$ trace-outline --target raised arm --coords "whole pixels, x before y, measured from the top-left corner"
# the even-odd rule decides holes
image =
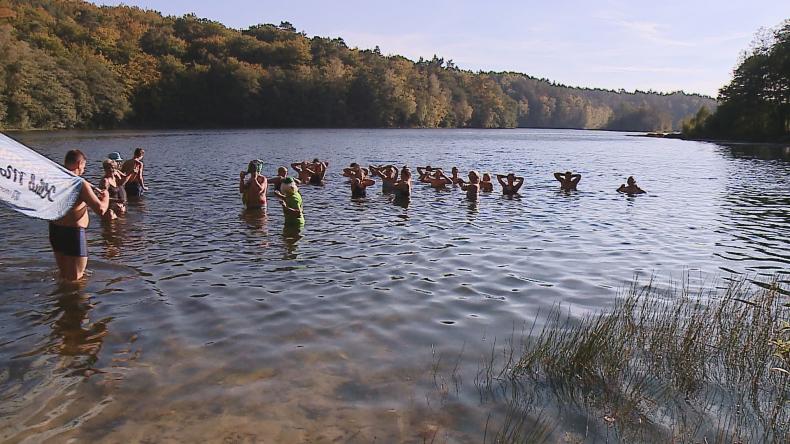
[[[508,186],[506,182],[505,181],[506,175],[498,174],[496,174],[496,177],[499,184],[504,188]]]
[[[564,178],[564,174],[560,172],[555,172],[554,174],[554,178],[558,181],[562,183]]]
[[[301,173],[302,169],[302,167],[301,163],[297,162],[291,164],[291,168],[298,173]]]
[[[83,184],[80,193],[80,199],[86,203],[96,214],[103,216],[109,208],[109,194],[105,191],[101,191],[98,195],[94,193],[92,185],[87,180],[83,180]]]
[[[571,175],[571,180],[574,184],[578,184],[581,178],[581,174],[577,174],[579,173]]]
[[[246,174],[246,172],[242,171],[240,174],[239,189],[239,193],[242,194],[245,192],[246,186],[244,179]]]
[[[524,178],[522,177],[515,177],[514,182],[513,188],[514,192],[518,192],[520,188],[521,188],[524,182]]]

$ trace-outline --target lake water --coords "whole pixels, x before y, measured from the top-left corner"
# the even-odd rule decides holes
[[[85,177],[98,183],[101,159],[114,150],[129,156],[134,147],[145,147],[147,193],[121,220],[103,224],[94,215],[89,234],[90,276],[78,289],[58,286],[45,223],[0,208],[3,242],[0,271],[0,441],[159,442],[479,442],[498,419],[496,408],[481,402],[472,384],[482,356],[559,303],[575,317],[607,308],[636,275],[644,281],[652,276],[660,285],[687,280],[693,285],[719,285],[744,275],[761,286],[776,278],[790,283],[790,149],[632,137],[623,133],[558,130],[248,130],[240,131],[87,132],[19,133],[11,135],[60,163],[67,149],[79,148],[90,157]],[[351,162],[450,166],[495,173],[514,171],[527,178],[519,198],[502,198],[499,187],[476,203],[468,203],[458,189],[440,193],[416,183],[409,207],[395,206],[377,184],[363,201],[351,201],[349,187],[338,171]],[[266,216],[243,213],[238,193],[238,174],[253,157],[265,160],[265,173],[273,174],[277,166],[315,157],[331,161],[325,187],[302,186],[307,225],[300,237],[283,232],[283,215],[273,199]],[[571,169],[583,174],[578,193],[560,193],[551,173]],[[649,194],[629,198],[613,191],[631,174]],[[586,427],[575,418],[558,418],[556,435]],[[458,365],[457,381],[436,381],[437,367]]]

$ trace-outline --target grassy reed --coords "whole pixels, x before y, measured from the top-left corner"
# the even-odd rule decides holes
[[[556,307],[546,317],[545,327],[525,333],[516,344],[516,334],[503,346],[494,346],[480,367],[475,381],[482,403],[490,403],[497,419],[486,422],[485,442],[713,442],[790,442],[790,375],[781,369],[790,369],[790,355],[782,353],[790,332],[785,329],[790,313],[786,290],[777,284],[759,287],[742,280],[729,283],[726,288],[692,291],[686,280],[662,290],[650,282],[643,286],[636,282],[623,293],[611,311],[578,320]]]

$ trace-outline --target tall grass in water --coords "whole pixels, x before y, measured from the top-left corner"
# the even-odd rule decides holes
[[[724,290],[691,291],[685,282],[663,291],[652,284],[633,284],[619,299],[612,311],[577,320],[556,308],[547,316],[545,325],[539,332],[531,331],[517,344],[513,339],[486,358],[475,380],[482,402],[496,406],[484,433],[486,442],[603,442],[790,442],[790,375],[780,369],[790,367],[786,357],[777,352],[785,323],[790,317],[787,291],[776,284],[759,288],[743,280],[730,283]]]

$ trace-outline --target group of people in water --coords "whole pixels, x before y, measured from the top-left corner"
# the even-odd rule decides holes
[[[97,189],[84,179],[78,199],[63,217],[49,223],[49,238],[62,279],[73,281],[81,279],[87,266],[87,242],[85,233],[89,220],[88,209],[92,210],[104,219],[111,220],[126,212],[128,199],[141,197],[147,189],[144,177],[144,149],[136,148],[131,159],[125,161],[119,152],[112,153],[102,162],[103,174]],[[247,169],[239,174],[239,191],[243,203],[248,210],[265,210],[270,185],[283,210],[285,226],[299,228],[305,224],[303,202],[298,185],[324,185],[330,162],[317,159],[290,164],[297,177],[289,176],[287,167],[279,167],[275,176],[269,178],[263,175],[263,161],[257,159],[249,162]],[[352,199],[365,198],[368,188],[376,183],[375,178],[382,180],[382,193],[394,195],[395,199],[407,202],[411,196],[414,179],[409,166],[381,165],[369,165],[366,169],[355,162],[341,172],[348,180]],[[447,190],[452,186],[458,186],[470,200],[477,200],[480,194],[494,192],[492,174],[469,171],[466,178],[461,178],[458,167],[452,167],[449,176],[439,167],[417,167],[416,181],[438,190]],[[503,195],[516,196],[524,184],[524,177],[509,173],[495,175]],[[71,150],[65,156],[64,167],[77,176],[84,174],[87,158],[80,150]],[[581,178],[580,174],[568,171],[553,173],[561,189],[568,192],[576,190]],[[644,193],[632,176],[615,191],[632,195]]]
[[[142,148],[136,148],[131,159],[124,161],[118,152],[112,153],[102,162],[103,174],[98,188],[93,187],[87,180],[83,180],[79,195],[76,201],[62,218],[49,222],[49,238],[59,270],[61,278],[70,281],[81,280],[87,266],[88,251],[85,231],[89,223],[88,209],[92,210],[101,217],[110,220],[126,212],[128,199],[141,197],[148,188],[145,184],[143,158],[145,153]],[[76,176],[83,176],[87,163],[87,157],[79,150],[69,150],[65,156],[64,167]]]

